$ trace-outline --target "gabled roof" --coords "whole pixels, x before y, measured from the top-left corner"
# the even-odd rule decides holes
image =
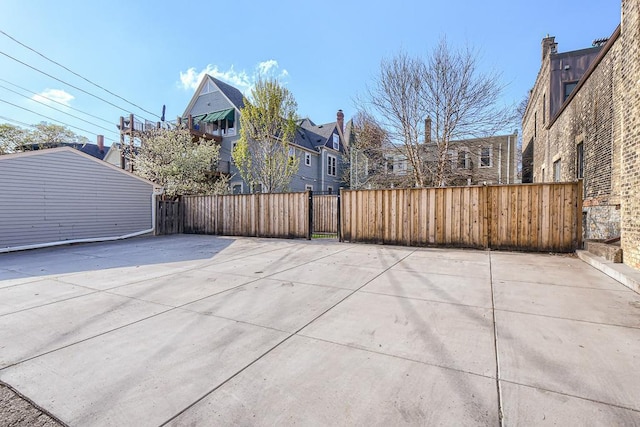
[[[163,187],[151,181],[119,168],[107,162],[102,161],[91,155],[81,152],[82,151],[66,146],[68,147],[49,148],[8,154],[4,155],[0,155],[0,162],[4,160],[9,161],[13,159],[34,156],[46,156],[54,153],[65,152],[69,152],[73,154],[90,160],[96,163],[97,167],[106,167],[129,176],[147,184],[151,185],[155,188],[161,188]]]
[[[206,76],[214,83],[236,108],[240,109],[244,107],[244,95],[236,88],[224,82],[209,75]]]
[[[334,132],[338,133],[337,130],[337,122],[333,122],[319,125],[315,125],[309,119],[305,119],[300,122],[300,128],[304,130],[307,136],[309,141],[315,150],[318,151],[318,147],[325,146],[330,140]],[[341,139],[340,143],[342,146],[343,142]]]
[[[100,150],[97,144],[89,143],[76,143],[61,142],[57,143],[44,144],[44,145],[35,143],[24,146],[27,150],[25,151],[34,151],[42,149],[48,149],[62,147],[68,147],[73,148],[98,159],[103,160],[106,154],[107,150]]]
[[[205,75],[198,86],[193,95],[182,116],[185,117],[192,111],[204,87],[207,83],[211,83],[215,85],[229,102],[239,110],[243,108],[244,106],[243,94],[236,88],[224,82],[209,75]],[[207,113],[214,111],[206,111]]]

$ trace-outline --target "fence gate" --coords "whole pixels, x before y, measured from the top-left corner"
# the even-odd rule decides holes
[[[340,241],[340,236],[339,232],[340,228],[340,195],[330,192],[319,192],[309,191],[309,239],[316,238],[338,238]]]

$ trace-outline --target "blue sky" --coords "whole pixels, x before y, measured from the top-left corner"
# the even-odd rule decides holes
[[[159,116],[163,105],[167,105],[167,120],[182,114],[194,91],[198,76],[204,71],[247,91],[259,70],[280,77],[297,99],[300,116],[307,116],[317,123],[334,121],[337,109],[342,108],[348,120],[355,110],[354,98],[370,84],[382,59],[400,51],[426,56],[443,35],[453,47],[471,46],[478,50],[482,70],[500,72],[507,87],[503,99],[504,104],[517,104],[533,85],[540,65],[540,40],[547,34],[556,36],[560,52],[589,47],[593,39],[609,36],[620,22],[620,2],[608,0],[564,0],[543,6],[538,2],[495,0],[473,2],[457,0],[441,1],[345,1],[341,2],[259,1],[207,2],[185,5],[164,1],[137,1],[3,0],[0,4],[0,30],[101,86]],[[107,145],[117,139],[116,123],[121,115],[134,114],[156,120],[153,116],[109,94],[51,63],[0,34],[0,85],[26,95],[22,96],[0,88],[0,117],[32,124],[49,120],[20,108],[25,108],[86,130],[72,129],[94,141],[97,133],[104,133]],[[30,99],[34,95],[13,85],[56,99],[76,110],[57,104],[51,105],[94,123],[89,124],[50,109]],[[117,105],[120,109],[41,74],[5,56],[9,55]]]

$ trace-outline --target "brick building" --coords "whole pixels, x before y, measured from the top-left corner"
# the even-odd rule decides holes
[[[542,39],[542,63],[525,112],[522,125],[523,147],[523,182],[539,182],[584,180],[583,220],[585,239],[606,239],[620,237],[624,263],[640,270],[640,4],[640,0],[622,0],[620,25],[607,40],[596,40],[591,48],[559,54],[553,36]]]

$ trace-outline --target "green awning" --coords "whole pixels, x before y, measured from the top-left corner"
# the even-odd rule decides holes
[[[214,123],[220,121],[226,120],[233,121],[234,119],[235,109],[228,109],[226,110],[220,111],[208,114],[201,120],[208,123]]]
[[[206,117],[206,114],[202,114],[204,115],[194,116],[193,119],[193,124],[195,125],[199,123],[201,121]],[[188,121],[188,118],[184,120],[185,122]]]

